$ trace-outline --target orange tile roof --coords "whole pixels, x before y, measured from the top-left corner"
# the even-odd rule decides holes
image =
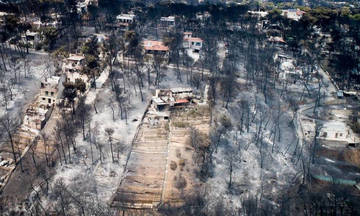
[[[185,38],[184,40],[192,42],[202,42],[204,41],[200,38],[195,37],[191,37],[189,38]]]
[[[159,41],[158,41],[147,40],[143,42],[143,45],[145,50],[160,51],[168,51],[169,49],[168,47],[163,44],[163,42]]]
[[[179,99],[175,101],[176,104],[183,103],[187,103],[190,101],[186,99]]]
[[[269,41],[272,42],[286,43],[286,42],[282,37],[274,36],[276,37],[271,37],[270,36]]]
[[[297,10],[296,15],[301,16],[306,13],[306,12],[299,10]]]

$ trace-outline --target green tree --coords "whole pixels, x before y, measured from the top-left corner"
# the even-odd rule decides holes
[[[58,36],[58,32],[56,28],[50,27],[45,27],[41,29],[41,31],[44,36],[44,45],[46,45],[45,49],[48,50],[52,50],[54,47],[54,45]]]

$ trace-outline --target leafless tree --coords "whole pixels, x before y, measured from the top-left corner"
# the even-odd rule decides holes
[[[67,161],[65,150],[65,147],[66,143],[64,142],[63,133],[63,122],[59,120],[56,123],[55,133],[56,135],[57,145],[55,146],[60,146],[62,151],[65,163],[66,165]],[[61,160],[61,155],[59,152],[59,154]],[[60,149],[58,148],[57,148],[58,150]],[[69,155],[70,157],[70,154]],[[70,158],[69,159],[70,161]]]
[[[109,72],[112,76],[113,72],[113,65],[116,59],[117,54],[121,48],[123,48],[122,40],[119,39],[114,32],[112,32],[109,38],[104,44],[104,48],[107,54],[106,61],[109,66]],[[114,91],[113,78],[112,80],[112,88]]]
[[[76,116],[78,119],[80,123],[82,130],[83,136],[84,141],[86,137],[85,135],[85,131],[86,125],[90,120],[90,116],[91,106],[85,103],[85,97],[80,97],[79,100],[78,105],[76,111]]]
[[[53,193],[56,198],[60,211],[57,211],[58,214],[63,215],[63,216],[68,215],[68,211],[70,208],[70,203],[71,205],[70,198],[67,193],[67,189],[65,184],[62,179],[58,179],[54,184]]]
[[[113,140],[112,136],[114,132],[114,129],[110,128],[106,128],[105,131],[107,135],[109,144],[110,146],[111,154],[112,158],[112,162],[114,162],[113,147]]]
[[[227,146],[225,146],[225,159],[227,162],[228,169],[229,175],[228,189],[231,190],[233,185],[232,186],[233,178],[233,173],[236,167],[237,167],[237,163],[239,159],[238,150],[237,152],[238,148],[233,147],[233,144],[228,141],[227,142]]]
[[[47,166],[51,167],[49,166],[51,165],[50,162],[49,155],[50,157],[49,148],[50,148],[49,143],[49,137],[46,133],[42,131],[40,134],[41,137],[44,145],[44,152]]]
[[[155,77],[154,84],[155,86],[159,86],[160,83],[162,79],[165,75],[164,72],[166,69],[166,60],[164,56],[159,54],[155,54],[153,58],[152,66],[155,73]]]
[[[120,158],[120,153],[124,153],[126,149],[126,145],[122,142],[117,142],[116,144],[115,142],[117,154],[117,159],[119,162]]]
[[[102,148],[101,143],[99,146],[98,137],[99,133],[98,126],[99,128],[99,123],[97,122],[96,121],[94,127],[90,127],[90,143],[92,158],[92,163],[94,162],[93,157],[93,151],[92,147],[94,146],[99,149],[100,160],[102,160],[102,155],[101,146]]]
[[[114,122],[115,120],[115,106],[114,101],[111,97],[108,104],[111,109],[112,113],[112,118]]]
[[[143,59],[143,56],[142,56],[140,51],[135,54],[135,61],[134,70],[136,78],[136,82],[138,86],[140,92],[141,100],[142,102],[144,99],[142,90],[144,86],[143,81],[143,76],[144,76],[142,71],[144,70],[145,66]]]
[[[14,136],[17,130],[20,125],[20,120],[19,118],[10,116],[10,114],[5,114],[4,116],[0,118],[1,130],[5,135],[7,137],[6,141],[8,141],[11,147],[14,161],[15,164],[17,161],[17,154],[15,149],[16,145],[15,141]]]
[[[204,135],[199,132],[196,128],[191,128],[190,131],[190,135],[189,140],[190,144],[194,149],[195,153],[193,156],[193,160],[199,165],[200,169],[199,173],[199,177],[202,181],[206,181],[208,177],[211,177],[213,173],[212,155],[215,149],[214,149]]]

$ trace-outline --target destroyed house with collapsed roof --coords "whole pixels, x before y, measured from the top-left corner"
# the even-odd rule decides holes
[[[59,90],[61,90],[61,86],[60,77],[56,76],[51,76],[53,77],[43,79],[41,82],[40,94],[39,97],[38,102],[39,100],[40,105],[45,105],[43,106],[49,107],[57,103],[57,101]]]
[[[171,89],[157,89],[154,96],[152,98],[151,103],[147,111],[146,119],[152,126],[162,121],[168,121],[170,117],[170,113],[171,109],[179,108],[187,106],[192,104],[195,97],[191,88],[175,88]]]
[[[169,109],[171,107],[181,106],[190,104],[190,103],[194,96],[191,88],[175,88],[171,89],[157,89],[155,95],[152,99],[152,108],[158,111],[161,111]]]
[[[27,44],[31,47],[34,48],[39,44],[40,44],[41,40],[41,36],[40,36],[39,32],[34,32],[27,30],[23,36],[22,37],[23,42]]]
[[[44,127],[51,114],[53,110],[53,107],[47,108],[45,108],[41,106],[37,103],[33,104],[32,104],[26,109],[22,127],[23,129],[40,130]]]
[[[41,81],[40,92],[35,102],[29,105],[26,110],[25,113],[22,127],[27,130],[40,130],[44,127],[52,112],[55,105],[56,105],[58,98],[60,92],[62,91],[61,78],[57,76],[53,76],[49,78],[45,78]]]

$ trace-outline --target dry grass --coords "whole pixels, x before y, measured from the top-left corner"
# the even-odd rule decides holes
[[[199,117],[208,116],[210,111],[210,110],[208,106],[198,106],[198,107],[188,110],[187,112],[182,115],[183,116],[188,118],[192,118],[194,119]]]
[[[168,121],[165,125],[165,130],[168,131],[169,131],[169,125]]]
[[[137,195],[130,200],[141,205],[144,201],[157,202],[162,197],[164,201],[170,201],[172,204],[184,201],[183,196],[184,194],[188,195],[194,193],[195,189],[199,188],[201,184],[193,171],[198,167],[193,160],[194,149],[188,145],[187,141],[190,134],[190,126],[199,130],[199,135],[204,140],[208,140],[207,135],[209,131],[209,110],[207,106],[194,108],[173,110],[171,112],[171,123],[165,123],[154,127],[148,128],[144,133],[140,133],[139,142],[135,148],[129,163],[127,169],[130,170],[118,190],[118,196],[125,194]],[[149,157],[147,150],[165,153],[163,154]],[[129,202],[116,197],[113,202]],[[152,140],[159,144],[161,139],[161,145],[153,146]],[[143,184],[134,183],[135,181],[144,182]],[[166,161],[165,156],[166,149],[168,157]],[[161,186],[165,183],[162,190],[157,186]],[[163,169],[167,166],[167,172]],[[139,152],[135,153],[137,149]]]
[[[356,166],[360,167],[360,149],[347,149],[343,152],[342,156],[344,160]]]
[[[184,159],[180,159],[179,161],[179,165],[182,169],[186,164],[186,160]]]
[[[188,122],[184,122],[176,121],[178,122],[174,122],[171,124],[175,127],[181,128],[185,128],[190,127],[190,124]]]

